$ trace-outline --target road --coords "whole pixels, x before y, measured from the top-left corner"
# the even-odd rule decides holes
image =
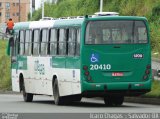
[[[131,103],[127,103],[125,102],[122,106],[116,107],[107,107],[105,106],[103,101],[101,100],[85,98],[83,98],[81,102],[75,102],[75,103],[71,105],[61,106],[57,106],[55,105],[53,100],[52,97],[44,96],[34,96],[34,98],[33,102],[28,102],[30,103],[23,102],[23,99],[21,94],[0,94],[0,112],[3,113],[26,113],[121,113],[156,113],[160,112],[160,106],[158,105],[151,105]]]

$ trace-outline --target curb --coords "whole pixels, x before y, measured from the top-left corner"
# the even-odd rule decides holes
[[[20,94],[20,92],[7,91],[0,90],[0,94]]]
[[[135,103],[148,104],[156,105],[160,105],[160,98],[153,98],[139,97],[125,97],[124,101],[127,102]]]

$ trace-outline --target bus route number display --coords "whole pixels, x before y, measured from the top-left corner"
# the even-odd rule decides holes
[[[109,64],[99,64],[101,65],[95,64],[91,64],[90,66],[90,70],[110,70],[111,69],[111,65]]]

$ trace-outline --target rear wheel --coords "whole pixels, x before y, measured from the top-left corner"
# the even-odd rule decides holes
[[[25,102],[32,102],[33,98],[33,94],[29,93],[26,92],[24,82],[23,80],[22,86],[23,98]]]
[[[71,97],[71,101],[74,102],[80,102],[82,98],[82,96],[80,95],[72,95]]]
[[[124,100],[124,96],[118,96],[113,99],[114,105],[119,106],[123,104]]]
[[[54,100],[56,105],[62,105],[64,102],[63,103],[63,99],[64,98],[60,97],[59,91],[58,82],[56,78],[55,81],[53,85],[53,92]]]
[[[124,101],[124,96],[106,96],[108,97],[104,97],[104,101],[106,106],[114,106],[112,105],[118,106],[122,105]]]
[[[113,101],[111,96],[108,96],[104,97],[104,102],[106,106],[112,106],[113,105]]]

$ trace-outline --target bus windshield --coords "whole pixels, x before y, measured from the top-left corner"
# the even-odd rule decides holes
[[[116,20],[112,21],[89,21],[86,28],[85,44],[140,44],[147,43],[147,31],[146,26],[144,22],[145,21],[137,21],[131,20],[133,21],[121,20]]]

